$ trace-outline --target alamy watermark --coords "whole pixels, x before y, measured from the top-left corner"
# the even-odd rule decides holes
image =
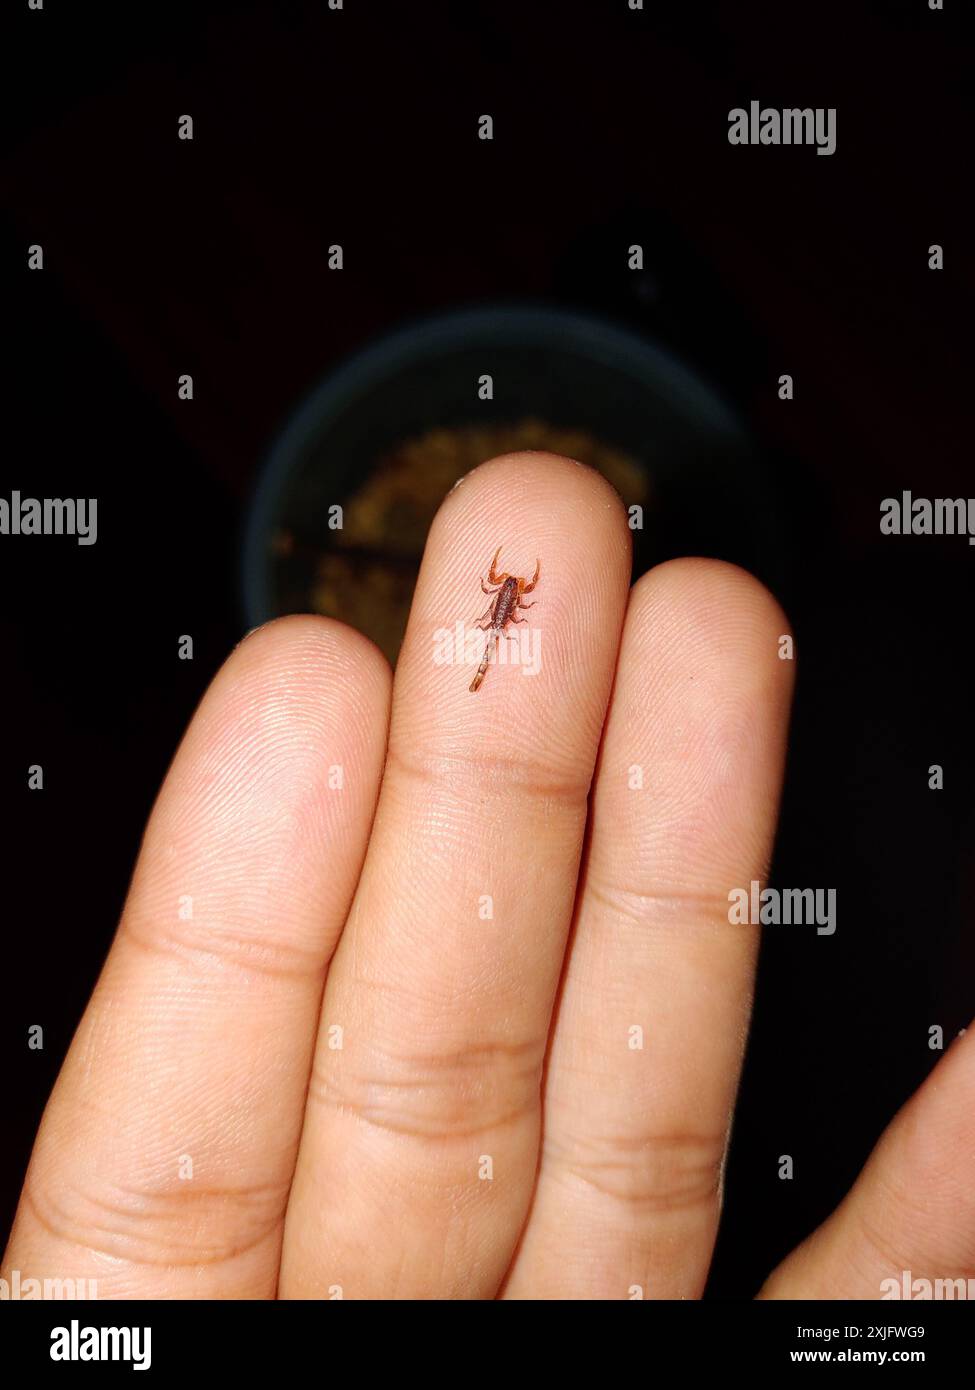
[[[0,496],[0,535],[74,535],[79,545],[93,545],[97,539],[97,498],[83,499],[37,498],[23,497],[19,491],[13,491],[9,499]]]
[[[910,491],[904,491],[900,498],[884,498],[880,505],[880,532],[886,535],[967,535],[969,545],[975,545],[975,498],[958,498],[954,499],[914,497]]]
[[[881,1300],[930,1301],[948,1301],[975,1300],[975,1278],[936,1278],[932,1280],[924,1278],[914,1278],[909,1270],[900,1271],[900,1278],[891,1277],[881,1280]]]
[[[541,671],[541,629],[535,625],[525,625],[517,633],[507,632],[499,635],[495,643],[491,631],[468,625],[458,619],[453,628],[439,627],[432,633],[434,665],[477,665],[484,655],[486,643],[491,645],[490,665],[519,665],[524,676],[535,676]]]
[[[78,1319],[72,1319],[68,1325],[54,1327],[51,1332],[50,1358],[54,1361],[130,1361],[134,1371],[148,1370],[151,1366],[151,1326],[82,1326]]]
[[[98,1300],[97,1280],[80,1278],[25,1277],[20,1270],[15,1268],[10,1271],[10,1279],[0,1278],[0,1301],[55,1301]]]
[[[836,929],[836,889],[779,889],[772,887],[761,888],[759,881],[752,880],[747,888],[732,888],[728,894],[729,907],[728,916],[729,922],[734,925],[816,925],[818,935],[832,935]]]
[[[832,155],[836,148],[836,108],[762,108],[758,101],[752,100],[747,108],[734,108],[728,112],[729,127],[728,142],[735,145],[816,145],[816,155]]]

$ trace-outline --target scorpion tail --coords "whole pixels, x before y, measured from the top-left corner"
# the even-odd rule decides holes
[[[469,689],[472,693],[477,691],[482,683],[493,652],[497,644],[498,636],[496,632],[491,632],[488,637],[482,659]]]

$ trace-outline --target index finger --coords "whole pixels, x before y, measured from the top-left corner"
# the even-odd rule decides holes
[[[381,770],[389,689],[389,667],[371,643],[345,626],[322,618],[290,617],[269,624],[242,642],[218,674],[187,731],[154,808],[116,937],[51,1097],[34,1149],[4,1266],[28,1277],[47,1272],[97,1282],[102,1297],[269,1297],[276,1287],[282,1233],[325,970],[348,910],[369,832]]]

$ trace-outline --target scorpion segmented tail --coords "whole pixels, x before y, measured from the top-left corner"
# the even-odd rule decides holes
[[[469,688],[470,692],[477,692],[482,682],[493,653],[497,645],[499,635],[498,631],[492,629],[489,633],[485,645],[484,654],[473,680]]]

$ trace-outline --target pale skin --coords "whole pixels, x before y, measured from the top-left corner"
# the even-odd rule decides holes
[[[586,1298],[697,1298],[705,1285],[721,1204],[720,1178],[751,1006],[757,929],[728,923],[728,890],[766,877],[775,828],[795,664],[778,656],[788,620],[757,580],[723,563],[692,559],[663,564],[630,588],[630,534],[619,498],[599,475],[567,459],[532,452],[485,463],[447,497],[430,532],[396,679],[372,643],[340,623],[313,617],[280,619],[246,638],[213,681],[176,755],[149,822],[116,938],[43,1118],[1,1273],[97,1279],[99,1298]],[[894,1119],[839,1209],[769,1276],[761,1297],[877,1299],[881,1280],[908,1268],[918,1278],[975,1276],[975,1032],[968,1030]],[[542,632],[542,670],[529,679],[514,665],[497,668],[473,701],[469,668],[434,663],[433,631],[469,617],[487,557],[501,539],[508,571],[543,574],[531,620]]]

